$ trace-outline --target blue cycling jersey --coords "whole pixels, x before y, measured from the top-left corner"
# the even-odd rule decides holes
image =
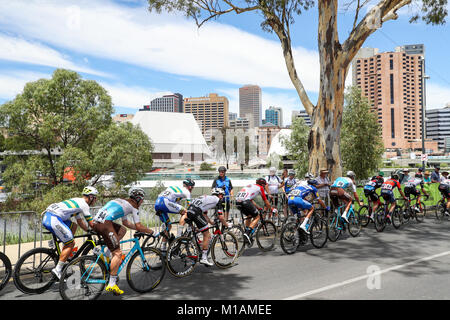
[[[318,198],[318,192],[317,188],[311,185],[300,185],[296,187],[289,193],[288,197],[301,197],[303,200],[311,195],[312,195],[313,198]]]

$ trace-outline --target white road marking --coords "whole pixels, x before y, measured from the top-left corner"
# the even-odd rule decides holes
[[[441,253],[419,259],[400,265],[395,266],[369,274],[364,275],[334,284],[313,290],[286,298],[282,300],[295,300],[303,298],[309,296],[327,291],[333,289],[343,286],[375,276],[392,271],[407,267],[416,264],[426,261],[431,260],[448,255],[450,254],[450,251],[446,251]]]

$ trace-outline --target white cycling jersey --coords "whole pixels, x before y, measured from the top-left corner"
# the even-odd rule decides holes
[[[405,187],[411,187],[415,188],[419,185],[423,186],[423,180],[419,178],[413,178],[409,180],[405,183]]]
[[[194,206],[198,208],[203,212],[207,212],[207,211],[216,207],[220,200],[217,196],[205,195],[199,197],[192,200],[191,202],[191,206]]]
[[[236,201],[240,201],[251,200],[255,198],[256,196],[261,195],[261,196],[265,201],[267,198],[264,189],[262,186],[255,184],[250,184],[243,188],[237,193],[236,197]]]
[[[49,205],[45,211],[50,213],[59,217],[64,221],[68,220],[72,217],[76,216],[77,219],[82,219],[83,215],[87,222],[93,219],[91,215],[89,206],[83,198],[71,198],[71,199]]]
[[[185,187],[177,187],[171,186],[166,189],[166,190],[161,193],[160,193],[158,197],[163,197],[167,199],[172,202],[176,202],[184,198],[188,200],[188,204],[190,202],[191,194]]]
[[[139,210],[135,208],[126,200],[119,198],[110,201],[97,212],[93,220],[100,223],[104,223],[106,220],[113,221],[120,218],[125,219],[131,222],[133,222],[129,220],[129,216],[133,216],[134,223],[140,223],[139,214]]]

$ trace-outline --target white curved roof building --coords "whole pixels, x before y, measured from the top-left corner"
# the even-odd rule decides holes
[[[199,127],[192,114],[186,113],[146,111],[138,111],[131,122],[135,125],[139,125],[151,140],[154,147],[152,155],[153,157],[154,167],[162,167],[182,163],[200,163],[210,156],[210,151],[202,134]]]
[[[292,130],[290,129],[281,129],[273,138],[268,152],[268,156],[269,156],[273,153],[274,153],[282,157],[287,155],[287,151],[285,147],[283,146],[281,142],[280,137],[289,137],[291,134]]]

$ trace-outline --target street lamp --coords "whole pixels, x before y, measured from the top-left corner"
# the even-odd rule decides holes
[[[421,120],[422,130],[421,134],[422,138],[422,166],[425,171],[425,157],[424,159],[425,153],[425,118],[426,98],[426,94],[425,90],[426,90],[425,80],[431,79],[428,75],[424,75],[425,69],[425,61],[426,60],[422,59],[422,63],[421,78],[422,78],[421,85],[422,97]]]

